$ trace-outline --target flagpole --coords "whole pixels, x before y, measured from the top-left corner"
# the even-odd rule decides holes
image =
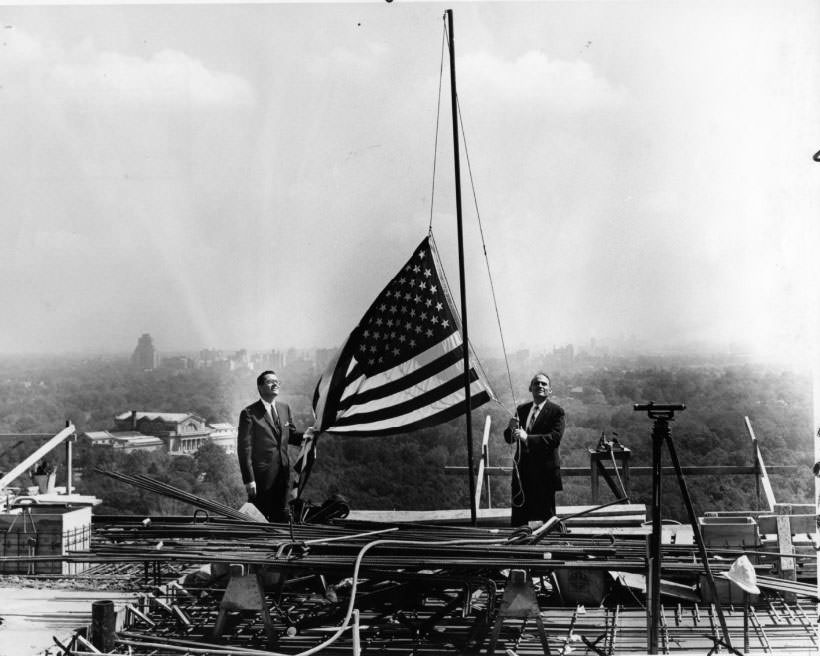
[[[453,16],[452,9],[447,9],[449,57],[450,63],[452,120],[454,152],[456,207],[458,243],[459,278],[461,302],[461,314],[463,346],[463,369],[465,397],[465,414],[466,422],[470,508],[472,526],[477,524],[477,514],[475,498],[475,475],[473,469],[473,456],[469,362],[469,347],[467,323],[466,296],[462,219],[462,211],[460,177],[460,166],[458,132],[458,119],[454,45]]]

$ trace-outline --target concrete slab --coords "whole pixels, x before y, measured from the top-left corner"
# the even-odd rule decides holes
[[[50,588],[32,588],[4,587],[0,578],[0,656],[32,656],[55,655],[62,652],[54,643],[52,637],[56,636],[61,641],[67,642],[75,630],[90,624],[92,602],[99,599],[113,599],[116,605],[132,599],[135,595],[114,591],[98,591],[66,590]]]

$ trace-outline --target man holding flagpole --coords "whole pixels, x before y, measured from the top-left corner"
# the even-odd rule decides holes
[[[276,400],[280,390],[280,381],[275,372],[269,370],[261,373],[256,380],[260,399],[242,410],[239,419],[237,439],[237,449],[242,477],[249,499],[270,522],[286,522],[289,518],[288,505],[291,489],[291,470],[288,448],[288,444],[299,445],[313,438],[314,428],[309,428],[303,433],[298,432],[292,421],[291,409],[287,403]]]

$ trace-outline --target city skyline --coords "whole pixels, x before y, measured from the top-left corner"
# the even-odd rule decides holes
[[[433,223],[447,278],[458,288],[447,101],[440,106],[441,132],[436,136],[444,3],[328,3],[4,7],[4,43],[0,172],[8,187],[0,197],[1,306],[11,319],[0,328],[0,353],[125,352],[133,348],[133,335],[148,331],[169,351],[214,347],[259,349],[269,344],[340,344]],[[631,336],[652,351],[697,343],[801,361],[817,345],[819,165],[810,158],[820,144],[815,116],[820,115],[820,7],[809,1],[720,2],[458,3],[454,7],[459,98],[469,159],[462,159],[469,328],[473,345],[498,349],[500,337],[483,257],[485,243],[507,351]],[[483,240],[476,223],[473,189],[482,221]]]

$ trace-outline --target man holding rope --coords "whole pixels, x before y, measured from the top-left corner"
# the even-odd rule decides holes
[[[508,427],[504,432],[506,442],[517,445],[513,465],[511,526],[520,526],[532,521],[544,522],[556,515],[555,492],[562,490],[559,447],[565,426],[565,414],[562,408],[548,399],[552,392],[550,378],[544,373],[539,372],[532,379],[529,387],[533,400],[518,406],[516,416],[511,418]]]

